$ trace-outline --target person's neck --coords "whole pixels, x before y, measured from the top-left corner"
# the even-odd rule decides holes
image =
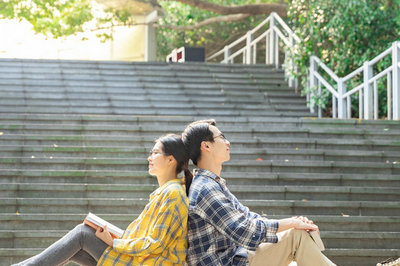
[[[218,164],[213,161],[201,160],[200,160],[197,165],[200,168],[210,171],[219,176],[222,170],[222,164]]]
[[[168,173],[168,174],[160,176],[157,176],[157,180],[160,187],[162,186],[169,181],[174,180],[172,179],[177,179],[177,175],[174,173]]]

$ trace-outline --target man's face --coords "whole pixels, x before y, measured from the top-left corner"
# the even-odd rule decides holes
[[[214,142],[208,142],[209,144],[211,155],[216,162],[218,162],[222,163],[230,160],[230,143],[229,141],[225,139],[224,135],[220,132],[218,128],[210,124],[209,128],[213,133]]]

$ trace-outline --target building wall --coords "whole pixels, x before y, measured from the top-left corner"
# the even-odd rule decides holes
[[[5,58],[25,58],[48,59],[71,59],[94,60],[118,60],[141,61],[145,61],[146,30],[146,26],[141,25],[132,27],[116,27],[114,30],[114,39],[102,43],[98,37],[96,37],[96,32],[89,32],[72,36],[56,39],[48,39],[43,35],[34,33],[30,24],[26,22],[19,22],[15,20],[0,20],[0,57]],[[138,17],[136,21],[145,21],[146,17]],[[84,36],[88,40],[81,40]]]

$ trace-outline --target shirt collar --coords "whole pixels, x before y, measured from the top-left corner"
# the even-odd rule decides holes
[[[154,196],[158,195],[164,190],[165,190],[166,187],[173,183],[176,183],[181,185],[181,180],[179,179],[173,179],[171,180],[170,180],[165,183],[150,194],[150,196]]]
[[[226,185],[226,183],[225,179],[224,179],[212,172],[208,170],[200,168],[196,168],[195,170],[194,168],[194,176],[199,175],[205,176],[214,180],[219,183],[223,183],[221,184]]]

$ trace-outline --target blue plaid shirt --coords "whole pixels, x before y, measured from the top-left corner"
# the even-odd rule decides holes
[[[250,211],[247,207],[243,206],[229,190],[224,179],[207,170],[201,169],[197,169],[189,193],[189,209],[188,230],[189,250],[188,248],[187,261],[188,265],[248,265],[248,250],[255,251],[261,242],[277,243],[278,239],[276,233],[278,229],[278,222],[266,219],[255,213]]]

